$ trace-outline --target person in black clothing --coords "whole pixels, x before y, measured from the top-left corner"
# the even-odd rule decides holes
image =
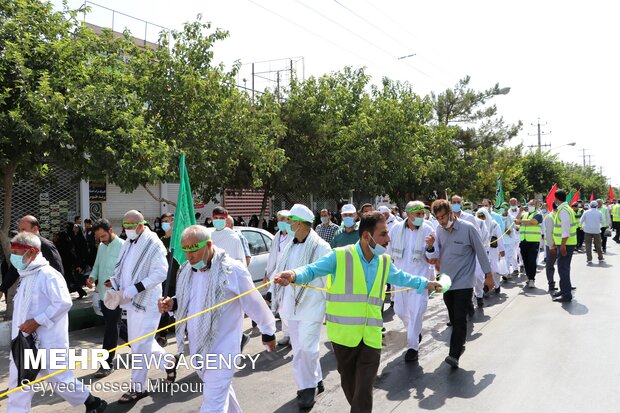
[[[34,216],[28,215],[20,219],[18,223],[18,231],[23,233],[23,231],[32,233],[38,236],[41,241],[41,251],[44,258],[47,259],[51,266],[64,276],[64,270],[61,257],[55,245],[50,241],[45,238],[41,237],[39,233],[40,229],[39,221]],[[0,299],[12,287],[19,277],[17,270],[10,264],[0,286]]]
[[[167,260],[170,268],[169,270],[172,275],[169,286],[167,286],[168,280],[163,283],[162,288],[164,298],[167,296],[173,297],[175,295],[176,287],[176,279],[179,268],[179,264],[172,256],[170,252],[170,246],[173,227],[174,217],[172,213],[166,213],[161,216],[162,228],[165,232],[161,240],[168,252],[167,255]],[[156,334],[156,339],[160,346],[165,347],[167,344],[167,336],[168,332],[175,334],[175,329],[172,327]],[[161,316],[158,329],[162,328],[174,322],[175,321],[174,317],[169,315],[170,314],[164,311]]]
[[[155,218],[153,226],[154,226],[154,230],[159,238],[161,238],[164,236],[165,232],[162,228],[161,224],[162,222],[160,217],[156,217],[158,218]]]
[[[88,267],[92,268],[94,264],[96,258],[97,250],[97,243],[93,226],[91,219],[85,219],[84,222],[85,235],[86,245],[87,250],[85,262]]]
[[[76,275],[81,274],[82,268],[76,251],[74,239],[74,234],[77,230],[81,235],[81,232],[76,224],[67,223],[65,231],[56,234],[54,241],[55,244],[61,257],[64,270],[64,277],[70,292],[78,292],[80,299],[87,295],[85,291],[81,288],[82,283],[76,280]]]
[[[257,228],[259,223],[259,220],[256,214],[252,215],[249,221],[248,225],[249,227],[253,227]]]

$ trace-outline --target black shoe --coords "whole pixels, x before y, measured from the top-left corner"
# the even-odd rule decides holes
[[[571,287],[571,290],[576,290],[576,287],[572,286],[574,287]]]
[[[555,292],[551,295],[555,298],[556,297],[561,297],[562,295],[563,294],[559,291]]]
[[[167,345],[167,340],[166,336],[157,336],[156,339],[157,343],[162,347],[166,347]]]
[[[97,397],[94,397],[94,401],[86,405],[86,413],[100,413],[104,412],[107,406],[107,402]]]
[[[452,324],[451,322],[447,322],[446,324],[449,328],[450,326],[451,328]]]
[[[549,293],[553,294],[554,292],[558,290],[558,288],[552,285],[550,285],[548,290],[549,292]]]
[[[317,394],[323,393],[325,389],[324,386],[323,382],[322,380],[318,382],[317,385],[316,390],[317,388]]]
[[[567,303],[572,301],[572,298],[560,296],[558,297],[553,298],[553,301],[556,302]]]
[[[445,360],[446,363],[448,364],[453,368],[458,368],[459,366],[459,360],[456,358],[451,356],[447,356]]]
[[[477,307],[479,308],[483,308],[484,306],[484,301],[482,297],[478,298],[477,299]]]
[[[405,362],[413,362],[418,361],[418,356],[419,358],[418,351],[415,350],[410,348],[411,349],[408,349],[405,355]]]
[[[501,291],[501,287],[496,287],[498,288],[494,288],[496,289],[494,290],[496,294],[499,294]]]
[[[308,409],[312,407],[315,403],[315,394],[316,388],[309,388],[298,391],[298,405],[300,409]]]
[[[103,367],[100,367],[94,375],[95,378],[103,378],[108,376],[112,373],[114,372],[114,368],[112,367],[108,369],[104,369]],[[111,366],[113,364],[111,363],[107,363]]]
[[[244,333],[242,336],[241,343],[240,348],[241,346],[241,352],[243,352],[243,350],[246,345],[249,341],[250,339],[250,335]]]

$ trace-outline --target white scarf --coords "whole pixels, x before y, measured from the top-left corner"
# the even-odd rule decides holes
[[[115,289],[118,290],[121,284],[121,271],[128,252],[130,248],[136,248],[135,256],[136,256],[135,264],[131,272],[131,282],[133,286],[148,277],[150,264],[153,257],[162,250],[160,248],[161,241],[155,233],[146,228],[143,233],[137,238],[134,245],[129,241],[125,242],[122,247],[119,260],[117,261],[111,281]],[[135,309],[142,312],[146,311],[146,305],[152,302],[151,298],[155,291],[151,288],[138,293],[131,301]]]
[[[179,320],[189,317],[190,298],[192,291],[192,276],[207,276],[207,287],[204,293],[204,302],[201,308],[206,309],[222,302],[228,282],[228,277],[232,270],[233,261],[224,250],[214,247],[215,252],[211,262],[211,268],[205,272],[199,273],[194,271],[188,261],[180,268],[176,289],[177,309],[174,316]],[[198,316],[197,347],[197,354],[205,356],[211,349],[218,332],[218,326],[221,313],[221,306]],[[182,354],[184,350],[184,339],[188,321],[176,324],[175,330],[178,349],[178,354]]]
[[[314,230],[310,229],[310,232],[303,244],[304,246],[302,254],[295,266],[300,267],[306,265],[315,261],[319,258],[316,255],[320,242],[323,241]],[[284,250],[282,258],[276,268],[276,274],[287,269],[292,269],[288,263],[288,261],[292,248],[295,244],[293,240],[287,244]],[[274,290],[274,296],[272,302],[272,312],[277,312],[282,300],[280,296],[283,292],[283,287],[276,283]],[[308,288],[302,287],[291,286],[295,292],[295,308],[301,301],[307,289]]]
[[[31,308],[33,293],[39,278],[44,275],[39,271],[50,263],[43,257],[41,253],[38,253],[34,260],[23,270],[18,270],[19,278],[19,282],[18,286],[19,290],[23,292],[24,301],[19,303],[19,314],[14,314],[14,318],[18,325],[23,324],[28,318],[28,310]],[[34,336],[38,346],[38,341],[35,333]]]
[[[393,233],[393,238],[390,240],[391,256],[397,259],[401,259],[404,257],[405,245],[405,237],[406,231],[410,230],[407,226],[407,219],[394,225],[392,229]],[[423,234],[423,229],[425,222],[417,229],[417,237],[413,247],[413,259],[421,259],[424,255],[424,250],[425,240]]]

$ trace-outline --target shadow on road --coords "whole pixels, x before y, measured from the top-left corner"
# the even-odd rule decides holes
[[[579,316],[588,314],[589,310],[588,307],[574,300],[568,303],[563,303],[561,304],[563,309],[570,314],[573,315]]]
[[[419,408],[427,410],[436,410],[444,406],[447,399],[454,398],[470,399],[475,397],[492,384],[496,376],[495,374],[486,374],[476,384],[474,376],[475,372],[462,369],[454,369],[443,363],[433,372],[425,373],[422,367],[417,364],[408,364],[399,359],[395,359],[385,367],[375,383],[375,388],[387,391],[386,397],[388,400],[403,401],[413,398],[417,400]]]

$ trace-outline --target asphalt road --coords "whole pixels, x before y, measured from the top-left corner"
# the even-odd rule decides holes
[[[459,370],[453,370],[443,362],[448,350],[450,328],[446,326],[447,314],[440,296],[431,298],[424,326],[419,364],[407,364],[403,360],[406,338],[402,323],[391,312],[387,313],[387,331],[374,396],[374,412],[406,412],[422,410],[438,410],[444,412],[620,412],[620,361],[618,357],[620,305],[612,292],[620,289],[620,246],[610,239],[605,264],[586,265],[585,253],[573,256],[573,284],[577,287],[572,304],[553,303],[547,293],[544,270],[537,275],[536,289],[523,288],[524,277],[504,284],[500,296],[491,296],[483,310],[478,310],[471,324],[466,353],[462,356]],[[290,347],[280,348],[274,353],[264,352],[257,333],[246,348],[246,353],[260,354],[255,371],[241,370],[236,373],[233,385],[244,412],[296,412],[296,386],[292,375]],[[115,404],[122,392],[96,393],[111,403],[108,412],[151,412],[162,411],[195,412],[199,410],[202,393],[195,391],[200,383],[191,370],[180,369],[178,382],[191,391],[171,395],[162,391],[154,394],[129,407]],[[348,405],[340,388],[336,364],[328,342],[323,334],[321,360],[326,391],[318,397],[312,412],[347,412]],[[83,412],[83,406],[73,408],[56,395],[35,395],[32,412],[49,412],[50,407],[56,412]],[[76,348],[97,347],[102,329],[94,328],[71,333],[71,345]],[[0,388],[6,389],[8,381],[8,354],[6,350],[1,353],[0,372]],[[129,382],[130,371],[119,370],[99,382],[110,383]],[[164,373],[152,370],[148,376],[154,385],[164,380]],[[88,382],[94,371],[80,370],[77,375]],[[168,348],[172,353],[175,348],[173,340]],[[0,409],[6,409],[6,402],[1,400]]]

